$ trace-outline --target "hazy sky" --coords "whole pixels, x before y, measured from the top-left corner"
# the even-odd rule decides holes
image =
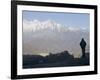
[[[33,11],[23,11],[23,19],[26,20],[31,21],[35,19],[38,20],[42,21],[51,20],[58,22],[56,23],[61,23],[61,24],[73,27],[83,27],[87,29],[89,29],[89,14],[87,13],[82,14],[84,13],[66,13],[62,12],[64,13],[59,12],[55,13],[56,12],[42,12],[44,11],[41,12],[37,11],[39,12]]]
[[[78,56],[79,57],[81,53],[80,45],[79,45],[81,38],[82,40],[83,36],[86,41],[88,45],[87,48],[89,45],[89,32],[88,34],[89,28],[89,20],[90,22],[89,17],[90,17],[89,14],[83,13],[85,14],[79,13],[81,14],[77,13],[66,13],[56,12],[58,13],[50,12],[41,12],[27,11],[23,11],[23,25],[24,32],[23,37],[24,35],[23,40],[23,48],[24,54],[40,54],[45,55],[45,53],[53,52],[56,53],[61,52],[65,50],[67,50],[75,56]],[[35,26],[36,27],[34,22],[32,23],[28,23],[24,22],[24,20],[27,20],[27,22],[30,22],[34,20],[39,20],[40,23],[44,22],[48,20],[54,21],[56,23],[62,24],[62,27],[64,24],[64,30],[69,27],[73,27],[74,29],[79,28],[84,28],[88,30],[84,31],[86,32],[82,31],[84,29],[80,29],[80,31],[69,32],[63,33],[64,32],[57,33],[56,31],[54,32],[51,31],[51,33],[48,29],[48,32],[44,31],[45,30],[38,32],[38,31],[33,34],[33,30]],[[28,31],[28,28],[25,27],[29,27],[29,29],[32,29]],[[38,24],[37,22],[36,24]],[[40,26],[41,28],[41,25]],[[89,53],[89,50],[88,51]]]

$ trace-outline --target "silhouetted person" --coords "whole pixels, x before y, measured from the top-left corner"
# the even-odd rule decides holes
[[[85,51],[86,43],[83,37],[80,43],[80,46],[82,50],[82,57],[86,56],[85,55]]]

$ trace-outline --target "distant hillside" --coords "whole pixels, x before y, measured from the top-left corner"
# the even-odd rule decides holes
[[[89,52],[88,54],[87,52],[85,57],[77,58],[75,58],[71,55],[70,54],[68,51],[62,51],[64,52],[57,53],[55,54],[51,53],[48,55],[44,57],[39,55],[23,55],[23,68],[36,68],[51,67],[56,67],[71,66],[82,66],[89,65]]]

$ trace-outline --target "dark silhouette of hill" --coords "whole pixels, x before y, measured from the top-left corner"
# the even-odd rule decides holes
[[[23,68],[37,68],[52,67],[62,67],[67,66],[65,67],[70,66],[82,66],[89,65],[89,53],[85,53],[86,55],[79,58],[74,58],[73,55],[69,55],[71,54],[67,51],[62,51],[64,52],[57,53],[55,54],[51,53],[48,55],[44,57],[39,55],[23,55]]]

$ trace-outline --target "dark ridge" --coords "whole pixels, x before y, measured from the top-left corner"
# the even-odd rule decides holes
[[[44,57],[39,55],[23,55],[23,68],[39,68],[54,67],[62,67],[67,66],[65,67],[70,66],[82,66],[89,65],[89,53],[86,53],[86,55],[79,58],[74,58],[73,55],[69,55],[71,54],[67,51],[65,51],[58,53],[54,54],[52,53],[48,53],[50,54]]]

